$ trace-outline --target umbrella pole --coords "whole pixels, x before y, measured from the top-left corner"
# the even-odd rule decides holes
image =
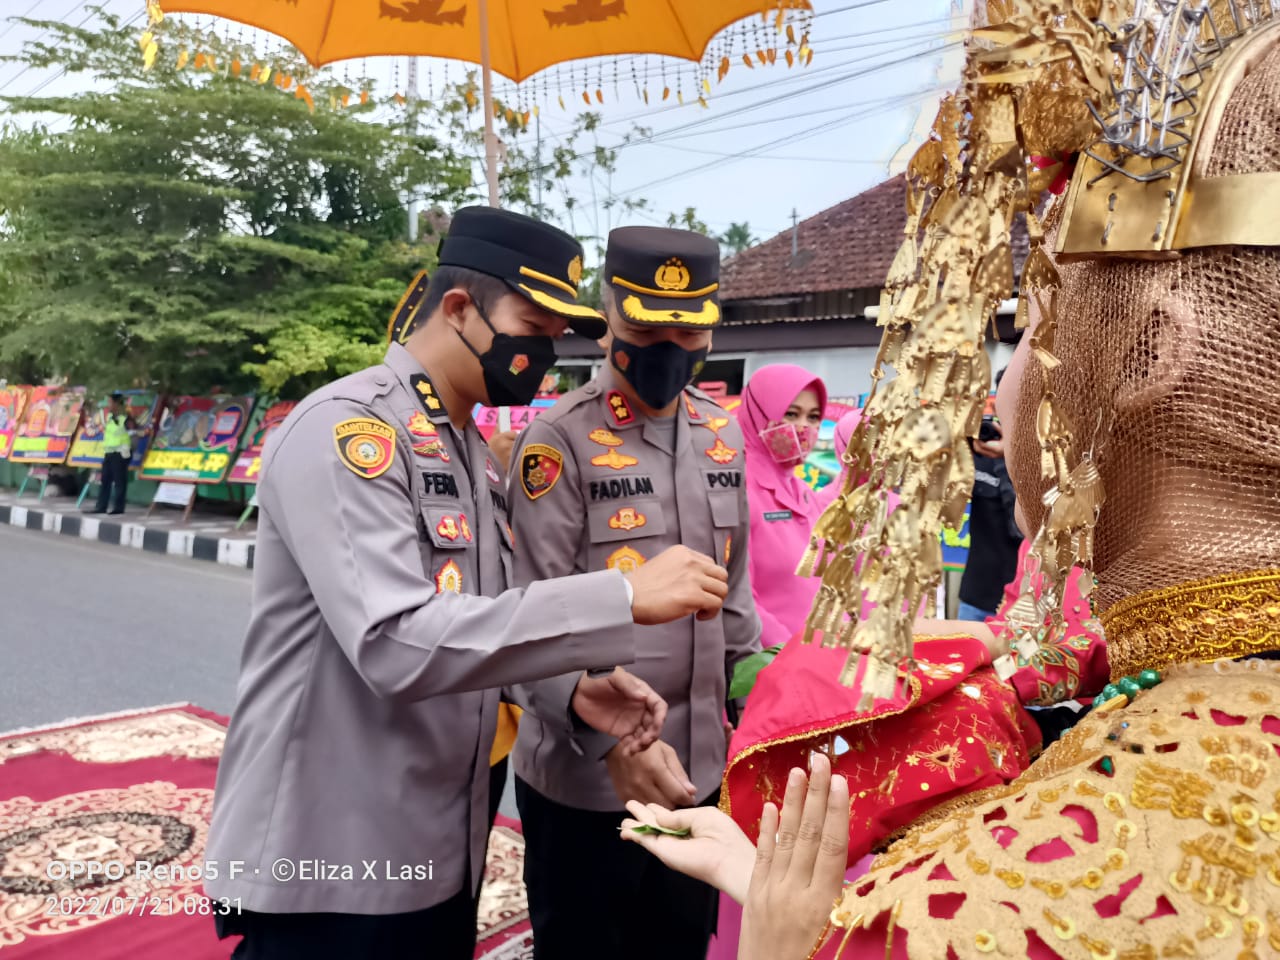
[[[491,207],[498,207],[498,196],[497,145],[493,127],[492,73],[490,61],[490,51],[488,5],[487,0],[478,0],[484,117],[484,133],[485,165],[489,203]]]

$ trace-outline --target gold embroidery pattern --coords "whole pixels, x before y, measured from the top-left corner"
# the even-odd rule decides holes
[[[1280,698],[1280,663],[1256,660],[1173,666],[1159,687],[1140,693],[1127,708],[1118,700],[1094,712],[1045,752],[1040,761],[1014,783],[967,797],[915,827],[885,853],[833,911],[832,921],[850,934],[863,933],[897,909],[913,957],[972,956],[1027,957],[1032,933],[1064,957],[1111,957],[1120,960],[1262,956],[1280,948],[1280,778],[1276,713]],[[930,916],[930,899],[942,893],[963,898],[947,922]],[[852,935],[840,957],[860,956],[867,943]]]
[[[1149,668],[1162,669],[1173,663],[1234,658],[1280,648],[1280,570],[1263,570],[1245,574],[1218,577],[1135,595],[1115,603],[1102,616],[1113,680]]]

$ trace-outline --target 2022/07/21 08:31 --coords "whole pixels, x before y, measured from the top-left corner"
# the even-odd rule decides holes
[[[224,916],[241,913],[242,908],[240,898],[213,900],[201,894],[178,896],[116,896],[110,897],[46,896],[46,916],[170,916],[180,914],[191,916]]]

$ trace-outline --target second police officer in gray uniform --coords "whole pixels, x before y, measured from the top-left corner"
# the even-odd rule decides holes
[[[470,416],[475,403],[516,404],[532,399],[569,322],[597,337],[604,330],[598,314],[575,302],[582,248],[568,235],[531,219],[483,207],[459,211],[441,250],[439,270],[410,292],[384,363],[337,381],[305,398],[271,439],[264,458],[251,620],[243,652],[238,698],[220,766],[206,860],[221,935],[242,934],[236,960],[321,960],[356,957],[469,959],[474,952],[475,906],[488,830],[489,757],[501,689],[569,742],[585,722],[624,737],[626,751],[652,741],[666,710],[662,700],[632,676],[606,669],[636,659],[632,623],[656,623],[720,609],[725,577],[711,558],[678,547],[628,576],[610,571],[511,588],[512,551],[502,476]],[[525,691],[514,684],[558,675],[564,678]],[[586,678],[584,668],[606,668],[603,676]]]
[[[720,314],[718,303],[719,244],[689,231],[629,226],[611,232],[602,283],[610,330],[607,360],[597,378],[562,399],[525,429],[512,463],[509,500],[517,545],[516,576],[520,584],[577,573],[644,570],[665,549],[679,543],[716,558],[728,571],[729,593],[720,614],[706,619],[687,617],[659,626],[633,628],[637,658],[632,670],[670,704],[661,741],[632,756],[607,740],[585,754],[563,729],[533,717],[522,720],[514,754],[517,794],[526,841],[526,875],[537,960],[573,960],[591,957],[702,960],[715,924],[717,896],[712,888],[674,872],[617,836],[624,801],[634,799],[671,806],[716,802],[726,759],[726,683],[737,661],[759,650],[760,625],[751,594],[746,553],[749,518],[743,474],[743,440],[737,421],[689,383],[703,367]]]

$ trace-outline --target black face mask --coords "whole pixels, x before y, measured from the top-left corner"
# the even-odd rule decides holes
[[[703,368],[708,348],[691,351],[683,348],[673,341],[661,341],[645,346],[634,345],[614,335],[610,351],[612,364],[632,386],[640,400],[652,409],[662,409],[678,397],[682,391]]]
[[[548,370],[555,364],[557,358],[553,338],[539,335],[513,336],[497,331],[479,305],[473,301],[478,314],[493,333],[492,345],[483,353],[477,352],[459,331],[458,336],[481,363],[489,406],[526,406],[534,399]]]

